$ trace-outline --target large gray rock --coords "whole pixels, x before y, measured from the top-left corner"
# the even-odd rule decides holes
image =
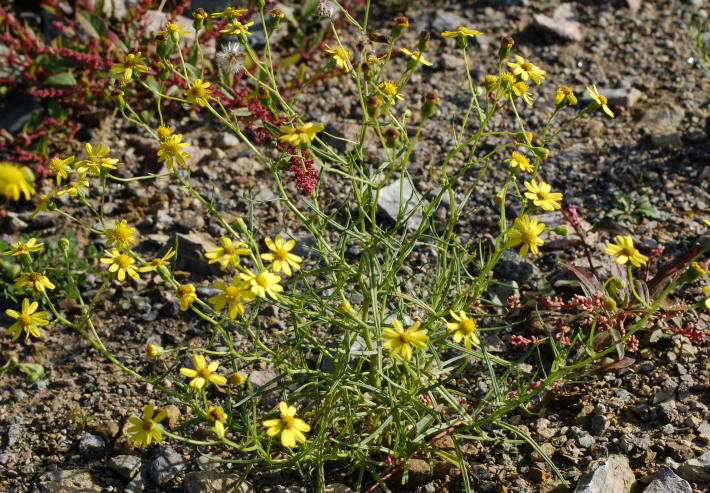
[[[170,244],[174,245],[177,239],[177,249],[178,253],[175,260],[175,269],[188,271],[192,273],[207,274],[215,274],[219,273],[219,263],[210,264],[205,255],[208,251],[216,247],[216,245],[210,235],[198,231],[194,231],[188,234],[178,234],[170,240]]]
[[[572,3],[562,3],[553,12],[551,17],[543,14],[534,14],[533,18],[536,26],[551,32],[564,39],[572,41],[581,41],[583,37],[581,30],[581,25],[576,19],[577,17]]]
[[[186,474],[184,484],[184,493],[254,493],[253,486],[247,482],[240,482],[240,476],[236,474],[221,474],[214,471],[197,471]]]
[[[79,450],[83,456],[91,457],[96,455],[102,453],[105,447],[105,441],[101,436],[88,433],[85,433],[81,438],[78,445]]]
[[[493,269],[496,274],[507,280],[513,280],[520,282],[541,278],[542,274],[538,268],[531,262],[518,254],[519,246],[504,251],[499,260]]]
[[[692,490],[688,482],[677,475],[670,469],[664,467],[658,472],[651,483],[646,488],[642,493],[692,493]]]
[[[172,479],[185,469],[187,464],[183,457],[172,448],[168,446],[162,454],[152,461],[148,469],[148,475],[151,481],[159,485],[166,483]]]
[[[111,458],[108,464],[111,469],[125,479],[129,480],[133,478],[141,467],[141,460],[139,457],[128,455],[118,455],[118,456]]]
[[[660,148],[672,148],[682,146],[682,135],[679,127],[684,117],[685,113],[683,109],[677,105],[669,102],[659,102],[647,108],[638,124],[650,135],[653,145]]]
[[[50,472],[44,474],[39,478],[38,485],[42,493],[84,493],[97,492],[101,491],[101,487],[94,482],[89,471],[84,469],[79,469],[75,470],[66,470]]]
[[[683,463],[677,470],[678,474],[683,478],[689,481],[704,483],[710,482],[710,452],[706,452],[706,453],[696,458],[690,459]]]
[[[393,183],[381,189],[378,198],[378,205],[381,211],[389,218],[394,221],[408,216],[406,224],[408,228],[418,228],[423,220],[422,207],[417,208],[415,212],[412,212],[423,199],[421,195],[414,187],[409,179],[398,179]],[[403,214],[400,216],[400,209]]]
[[[635,483],[635,476],[629,465],[627,458],[621,455],[611,455],[611,456],[592,462],[589,467],[588,470],[580,480],[573,493],[629,493],[633,484]]]

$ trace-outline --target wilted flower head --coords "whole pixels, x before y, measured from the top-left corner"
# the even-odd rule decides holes
[[[222,47],[222,50],[217,53],[216,58],[218,66],[227,73],[232,74],[239,74],[244,68],[245,56],[241,49],[241,45],[235,42],[229,42]]]
[[[321,0],[318,5],[316,10],[316,14],[321,17],[325,17],[333,19],[336,11],[336,8],[334,4],[328,0]]]

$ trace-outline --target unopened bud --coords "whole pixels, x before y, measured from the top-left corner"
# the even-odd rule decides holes
[[[384,130],[383,135],[385,139],[387,147],[394,147],[396,144],[400,136],[401,135],[399,131],[393,128],[388,128]]]
[[[602,301],[602,306],[605,310],[610,312],[615,310],[617,308],[617,304],[615,300],[611,297],[607,297]]]
[[[233,385],[237,386],[241,385],[246,381],[246,377],[241,373],[237,372],[235,372],[231,375],[230,379],[230,383]]]
[[[352,306],[349,301],[345,300],[338,305],[337,310],[341,313],[348,313],[352,308]]]
[[[407,17],[403,16],[399,16],[394,19],[394,25],[391,32],[392,39],[395,40],[399,38],[407,27],[409,27],[409,21]]]
[[[502,60],[508,57],[515,43],[512,37],[508,36],[501,39],[499,51],[498,55],[500,60]]]
[[[193,13],[193,26],[196,31],[202,28],[205,20],[208,16],[207,12],[202,8],[197,8]]]
[[[422,116],[425,118],[429,118],[435,113],[436,109],[436,105],[440,100],[436,91],[429,91],[424,97],[424,103],[422,107]]]
[[[422,31],[419,36],[418,47],[418,51],[423,54],[424,53],[428,50],[428,45],[431,36],[429,31]]]
[[[561,236],[567,236],[568,234],[568,230],[567,226],[563,225],[559,225],[561,226],[554,227],[553,230],[555,233]]]
[[[532,147],[531,149],[532,151],[535,155],[543,160],[547,159],[549,156],[549,150],[545,148],[541,147]]]
[[[372,117],[376,117],[383,102],[381,97],[376,95],[372,95],[367,98],[366,102],[366,106],[368,115]]]
[[[155,358],[161,355],[164,351],[165,350],[161,347],[153,344],[147,344],[146,349],[146,353],[149,358]]]
[[[281,21],[285,18],[285,14],[280,8],[275,8],[270,11],[269,26],[269,33],[273,32],[279,25]]]
[[[503,192],[499,192],[494,196],[493,201],[496,206],[500,206],[504,203],[505,199]]]

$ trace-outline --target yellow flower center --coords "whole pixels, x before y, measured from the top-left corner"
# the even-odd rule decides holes
[[[382,86],[382,89],[385,94],[390,97],[396,95],[397,91],[397,88],[395,84],[391,82],[384,82]]]
[[[284,261],[288,258],[288,251],[282,248],[281,249],[277,249],[274,253],[275,257],[279,260]]]
[[[539,200],[546,200],[548,199],[548,195],[546,192],[542,191],[538,191],[536,195]]]
[[[204,88],[199,85],[195,85],[190,87],[188,93],[190,97],[196,98],[200,98],[204,97],[206,93]]]
[[[131,228],[125,225],[117,225],[114,230],[114,235],[118,240],[125,241],[129,239],[131,235]]]
[[[224,255],[230,255],[234,254],[236,249],[231,245],[227,245],[223,246]]]
[[[608,101],[606,97],[602,95],[599,95],[599,102],[602,106],[606,105]]]
[[[179,153],[181,148],[180,146],[180,142],[176,140],[172,140],[166,143],[165,143],[163,147],[164,151],[168,154],[175,155]]]
[[[142,425],[142,429],[145,431],[151,431],[153,428],[154,427],[154,423],[152,419],[144,419]]]
[[[621,254],[630,257],[634,256],[636,254],[636,250],[634,247],[626,246],[625,246],[620,253]]]
[[[208,379],[209,378],[211,374],[210,370],[206,367],[199,370],[198,371],[198,375],[203,378],[206,379]]]
[[[42,274],[35,272],[31,272],[33,273],[29,274],[28,278],[31,282],[36,283],[40,281],[41,281],[42,277],[43,277]]]
[[[18,318],[19,321],[24,327],[33,325],[31,315],[24,314],[20,314]]]
[[[521,67],[524,71],[529,72],[533,71],[534,69],[534,65],[531,63],[527,62],[523,62],[521,65]]]
[[[530,230],[522,231],[522,235],[525,243],[530,245],[534,244],[534,243],[537,238],[537,236],[535,232]]]
[[[237,299],[238,297],[239,292],[238,288],[232,285],[226,287],[224,294],[226,299],[232,301]]]
[[[268,287],[270,283],[269,282],[268,277],[266,272],[263,272],[256,276],[255,280],[258,285],[264,287]]]
[[[402,344],[406,344],[410,343],[411,339],[411,337],[407,332],[400,334],[399,338]]]
[[[477,327],[475,321],[472,319],[465,319],[463,320],[462,320],[460,325],[463,331],[467,333],[468,334],[470,334],[476,331]]]
[[[291,416],[282,416],[282,422],[283,428],[288,429],[292,429],[295,425],[295,417]]]
[[[131,266],[132,260],[128,255],[124,254],[121,254],[116,257],[115,261],[119,266],[121,269],[125,269]]]
[[[177,291],[179,296],[183,296],[188,295],[194,293],[194,289],[192,286],[188,285],[180,285]]]

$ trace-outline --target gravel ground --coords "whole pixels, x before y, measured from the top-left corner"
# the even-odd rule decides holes
[[[493,70],[499,36],[510,35],[516,39],[516,52],[547,69],[549,83],[542,84],[536,105],[523,116],[537,133],[550,113],[556,83],[573,86],[580,95],[587,84],[617,90],[616,119],[610,120],[599,113],[566,132],[553,144],[544,175],[590,223],[598,222],[611,207],[614,190],[624,190],[633,199],[647,197],[660,214],[656,219],[641,218],[633,232],[647,251],[664,244],[668,256],[684,251],[705,232],[697,216],[682,211],[710,211],[710,149],[705,131],[710,80],[690,52],[686,23],[687,14],[707,15],[702,1],[645,1],[635,14],[620,2],[581,2],[575,5],[582,41],[567,41],[534,25],[534,13],[553,14],[557,1],[508,0],[499,2],[422,2],[407,13],[412,25],[402,44],[414,44],[418,30],[472,26],[484,32],[471,50],[474,81]],[[198,491],[185,479],[188,472],[214,468],[194,451],[168,442],[145,449],[134,449],[120,434],[128,416],[148,400],[160,401],[156,392],[129,379],[68,329],[54,326],[40,342],[20,346],[0,339],[1,360],[16,350],[22,360],[44,364],[48,375],[29,386],[19,372],[4,373],[0,383],[0,492],[63,491]],[[694,491],[704,491],[710,480],[684,466],[710,450],[710,366],[707,346],[677,335],[643,346],[630,367],[601,374],[587,381],[570,383],[535,416],[511,416],[511,422],[530,432],[572,485],[576,484],[594,460],[626,456],[640,493],[664,465],[689,481]],[[242,145],[203,123],[200,115],[191,115],[178,124],[188,141],[201,144],[196,154],[198,190],[207,194],[216,186],[220,209],[236,216],[247,211],[250,196],[257,201],[257,220],[265,236],[286,230],[298,239],[306,236],[275,197],[273,180]],[[148,276],[125,293],[119,285],[99,306],[97,327],[127,365],[149,372],[151,368],[142,355],[147,342],[168,346],[202,342],[207,327],[180,311],[173,295]],[[143,238],[142,251],[154,255],[173,235],[185,235],[197,244],[221,233],[218,223],[201,214],[195,202],[163,179],[144,188],[112,184],[109,215],[137,224]],[[416,73],[405,95],[414,102],[434,87],[443,98],[411,163],[414,186],[424,193],[430,192],[430,176],[451,144],[451,121],[458,121],[467,100],[463,67],[453,42],[433,36],[429,56],[435,66]],[[475,492],[567,492],[530,446],[505,444],[502,433],[493,433],[501,441],[465,449]],[[359,111],[346,80],[329,79],[302,96],[300,103],[311,120],[324,122],[333,133],[350,136],[358,126]],[[128,124],[110,119],[90,133],[94,142],[103,139],[125,161],[127,175],[156,169],[154,146]],[[16,205],[4,219],[0,239],[14,242],[23,231],[51,238],[72,229],[67,223],[44,213],[31,219],[29,206]],[[495,166],[473,195],[462,231],[485,234],[495,229],[492,198],[506,171]],[[449,468],[434,477],[424,470],[402,491],[463,492],[460,471]],[[543,277],[552,282],[561,276],[559,262],[579,259],[580,251],[564,244],[545,249],[538,263]],[[250,477],[256,491],[311,491],[292,472]],[[320,186],[325,205],[335,209],[348,199],[337,178],[325,175]],[[206,289],[211,283],[207,266],[191,265],[191,281]],[[460,384],[485,392],[488,384],[473,367]],[[489,342],[492,351],[514,355],[505,333]],[[387,31],[391,14],[383,11],[373,16],[373,27]],[[708,328],[708,314],[688,313],[701,330]],[[98,239],[77,232],[80,244],[101,246]],[[332,483],[350,483],[341,471],[333,471]],[[178,423],[186,410],[173,406],[171,419]],[[610,235],[600,232],[594,245],[598,251]],[[77,313],[69,300],[61,306],[66,313]],[[219,472],[239,473],[221,465]],[[49,180],[37,187],[50,189]]]

